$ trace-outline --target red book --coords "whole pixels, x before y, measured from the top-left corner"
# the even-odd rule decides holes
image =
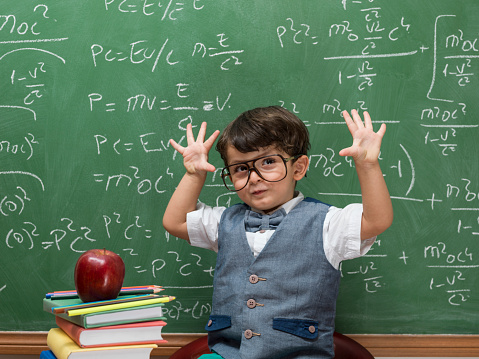
[[[156,321],[142,322],[94,328],[84,328],[68,321],[56,315],[56,323],[65,333],[81,347],[93,347],[116,346],[147,344],[153,344],[166,343],[167,341],[163,339],[161,333],[163,328],[167,323],[160,320]]]

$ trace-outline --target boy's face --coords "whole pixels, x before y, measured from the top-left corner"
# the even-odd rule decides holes
[[[307,156],[301,156],[296,162],[290,161],[286,163],[287,169],[287,173],[285,178],[278,182],[268,182],[263,179],[253,170],[251,170],[249,180],[246,187],[237,192],[240,199],[252,208],[268,213],[272,212],[288,201],[293,199],[296,181],[302,178],[307,170],[308,160]],[[229,165],[248,162],[249,167],[252,165],[251,161],[263,156],[279,154],[286,158],[290,157],[290,155],[279,150],[275,147],[267,147],[253,152],[241,153],[235,147],[231,146],[227,148],[227,157]]]

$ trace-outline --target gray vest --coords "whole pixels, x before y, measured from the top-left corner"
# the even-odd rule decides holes
[[[217,260],[214,279],[213,310],[206,326],[209,347],[226,359],[240,358],[247,359],[298,358],[334,358],[333,337],[336,302],[340,279],[340,272],[332,267],[325,256],[322,239],[323,225],[329,206],[311,198],[306,198],[288,213],[262,251],[255,259],[247,242],[244,223],[245,211],[250,208],[244,204],[235,205],[225,210],[220,221]]]

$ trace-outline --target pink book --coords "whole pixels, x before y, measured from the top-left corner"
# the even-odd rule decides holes
[[[141,322],[128,324],[124,324],[86,329],[68,321],[56,315],[56,323],[65,333],[81,347],[125,346],[126,345],[151,344],[167,343],[167,341],[163,339],[161,333],[162,329],[167,323],[161,320],[155,321]]]

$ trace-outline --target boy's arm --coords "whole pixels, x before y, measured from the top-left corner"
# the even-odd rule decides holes
[[[204,142],[206,131],[206,123],[204,122],[201,127],[196,140],[194,138],[191,123],[187,127],[187,147],[181,146],[174,141],[170,140],[171,145],[183,156],[186,172],[173,194],[165,211],[163,218],[163,226],[172,235],[189,241],[186,220],[187,213],[194,211],[202,188],[206,180],[207,172],[213,172],[216,168],[208,162],[208,154],[220,132],[216,131]]]
[[[349,130],[353,138],[353,143],[351,147],[343,149],[338,153],[342,156],[349,156],[353,157],[361,188],[363,207],[363,212],[361,226],[361,239],[363,240],[378,235],[383,232],[392,224],[393,216],[393,209],[389,193],[381,170],[379,164],[378,158],[382,139],[386,130],[386,125],[383,124],[377,133],[374,132],[370,116],[367,112],[364,112],[364,125],[357,110],[352,110],[353,120],[350,116],[347,111],[342,112]]]

